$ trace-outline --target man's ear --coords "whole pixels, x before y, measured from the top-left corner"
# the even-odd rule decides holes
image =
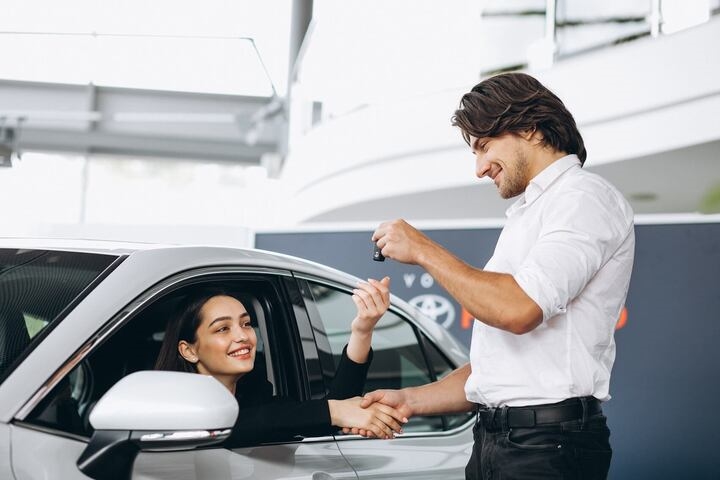
[[[526,131],[522,132],[521,136],[529,142],[534,143],[542,144],[544,139],[543,133],[535,127],[533,127]]]
[[[198,362],[198,357],[192,345],[183,340],[178,343],[178,351],[183,358],[187,361],[194,364]]]
[[[542,140],[543,136],[541,132],[537,130],[537,129],[534,125],[533,127],[519,133],[519,136],[527,141],[538,140]]]

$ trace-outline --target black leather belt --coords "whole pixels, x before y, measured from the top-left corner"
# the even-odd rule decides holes
[[[523,407],[487,407],[481,404],[477,411],[477,422],[489,431],[506,430],[510,428],[528,428],[551,425],[574,420],[585,421],[588,417],[602,413],[601,402],[593,397],[579,397],[569,399],[558,403],[538,405]]]

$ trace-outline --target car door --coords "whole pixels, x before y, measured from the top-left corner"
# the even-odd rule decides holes
[[[368,439],[352,435],[336,437],[342,453],[361,478],[394,478],[465,479],[464,469],[470,455],[472,446],[472,414],[457,415],[413,417],[403,428],[405,433],[392,440]],[[424,384],[435,380],[451,372],[455,367],[426,334],[422,332],[400,311],[391,307],[375,328],[372,345],[374,352],[373,362],[368,373],[366,391],[384,388],[400,388]],[[317,342],[319,362],[327,385],[349,335],[350,321],[354,315],[354,306],[350,299],[351,292],[348,287],[305,276],[301,289],[309,311]]]
[[[32,480],[49,478],[78,479],[86,477],[78,471],[75,462],[87,445],[92,428],[88,421],[88,415],[97,399],[123,376],[138,370],[152,369],[162,338],[165,322],[188,289],[218,285],[242,295],[245,306],[252,310],[258,339],[256,367],[264,370],[276,396],[305,400],[309,396],[301,345],[303,334],[311,329],[295,280],[288,272],[258,268],[217,267],[179,274],[150,289],[98,332],[102,339],[90,339],[88,349],[82,349],[59,370],[68,372],[46,395],[37,399],[27,415],[12,424],[12,460],[16,478]],[[220,447],[171,452],[140,452],[134,464],[132,478],[148,480],[171,479],[175,480],[275,478],[311,479],[358,478],[341,453],[332,436],[319,438],[303,438],[296,441],[259,444],[230,450]]]

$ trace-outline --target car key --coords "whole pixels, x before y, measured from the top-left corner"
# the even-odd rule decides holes
[[[385,261],[385,258],[382,253],[380,248],[377,245],[377,243],[373,243],[373,252],[372,259],[375,261],[381,261],[379,262]]]

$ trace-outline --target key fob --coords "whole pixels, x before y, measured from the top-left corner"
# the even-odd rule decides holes
[[[372,259],[375,261],[381,261],[379,262],[385,261],[385,257],[382,255],[381,250],[377,245],[377,243],[373,243],[373,252]]]

